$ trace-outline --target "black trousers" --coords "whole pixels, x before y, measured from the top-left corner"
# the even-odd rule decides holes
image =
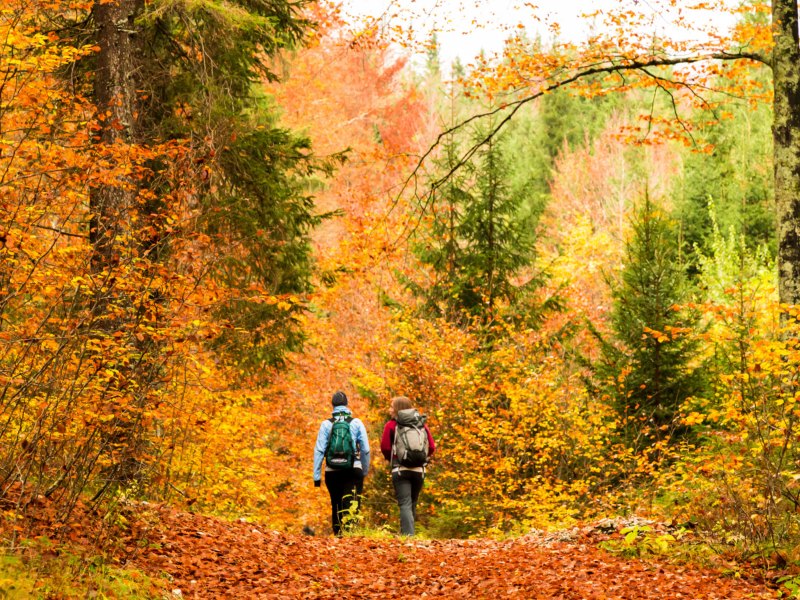
[[[347,529],[350,524],[346,517],[352,509],[356,515],[360,507],[364,476],[361,469],[355,468],[337,471],[325,471],[325,484],[330,495],[332,515],[332,527],[335,535],[340,535],[343,529]]]

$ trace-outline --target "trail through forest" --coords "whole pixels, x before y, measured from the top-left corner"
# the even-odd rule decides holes
[[[225,522],[208,517],[160,508],[149,521],[154,527],[131,530],[131,545],[126,548],[131,563],[154,574],[169,574],[173,596],[188,598],[475,598],[503,597],[533,599],[697,599],[776,598],[778,593],[762,583],[734,578],[715,571],[619,558],[596,547],[598,540],[587,532],[562,542],[551,536],[527,536],[512,541],[468,540],[379,539],[288,534],[263,529],[249,522]],[[149,542],[145,548],[134,542],[140,534]]]

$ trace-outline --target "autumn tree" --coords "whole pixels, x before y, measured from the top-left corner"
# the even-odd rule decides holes
[[[209,257],[197,274],[216,280],[227,293],[219,297],[212,316],[228,325],[207,338],[243,368],[277,364],[286,350],[297,346],[302,337],[295,317],[303,305],[298,295],[308,291],[310,272],[308,232],[317,221],[312,201],[303,188],[303,177],[317,166],[310,160],[308,140],[279,127],[266,99],[253,90],[259,82],[277,78],[268,63],[280,50],[298,44],[310,24],[300,16],[301,6],[284,2],[241,3],[236,6],[205,6],[156,2],[149,6],[119,4],[112,29],[115,35],[137,40],[136,46],[125,46],[102,37],[107,28],[99,27],[99,56],[122,66],[112,72],[138,91],[127,103],[135,105],[136,119],[116,119],[107,126],[125,132],[137,129],[135,138],[148,148],[172,139],[189,140],[195,175],[204,183],[194,185],[194,220],[177,229],[182,235],[206,234],[206,241],[195,248]],[[174,251],[171,239],[177,228],[164,218],[167,199],[177,185],[166,172],[170,162],[155,157],[143,165],[148,171],[139,183],[143,200],[129,217],[140,219],[148,228],[146,241],[133,228],[124,233],[143,246],[144,256],[160,262]],[[213,258],[211,253],[225,248],[221,256]],[[265,301],[280,295],[288,300]],[[119,28],[123,15],[128,26]],[[100,115],[105,110],[100,97]]]
[[[3,300],[4,329],[0,478],[3,494],[16,485],[57,500],[64,515],[86,489],[98,500],[117,487],[163,494],[192,468],[193,446],[205,439],[202,425],[214,410],[212,397],[230,390],[248,367],[275,364],[301,337],[297,320],[310,279],[309,229],[319,220],[304,181],[317,168],[328,169],[310,156],[308,140],[279,126],[268,100],[253,87],[277,76],[268,63],[282,49],[299,44],[310,24],[299,13],[301,6],[277,1],[220,5],[125,1],[115,2],[55,2],[33,8],[20,1],[2,10],[4,74],[15,86],[3,86],[3,145],[12,142],[18,151],[3,154],[3,277],[8,293]],[[225,368],[238,362],[237,379]],[[226,349],[214,357],[210,347]]]

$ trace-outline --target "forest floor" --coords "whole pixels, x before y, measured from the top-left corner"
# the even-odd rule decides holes
[[[245,522],[225,522],[208,517],[160,509],[153,530],[138,532],[150,541],[149,547],[134,552],[130,559],[147,572],[169,574],[173,595],[188,598],[446,598],[603,599],[695,599],[776,598],[779,592],[762,582],[724,575],[718,571],[620,557],[597,548],[598,536],[593,529],[577,530],[560,541],[557,536],[532,535],[510,541],[474,540],[441,540],[293,535],[265,530]]]
[[[127,511],[118,522],[123,524],[105,545],[113,549],[107,557],[120,567],[149,575],[159,589],[145,597],[206,599],[223,598],[504,598],[537,599],[725,599],[782,597],[769,577],[747,575],[754,572],[744,568],[724,570],[672,564],[664,558],[650,559],[625,558],[597,547],[602,541],[624,543],[619,531],[604,533],[597,527],[585,527],[555,534],[533,534],[510,540],[431,540],[416,538],[306,535],[275,532],[244,521],[229,521],[175,510],[165,506],[145,505]],[[93,533],[87,522],[67,537],[85,547]],[[18,597],[64,598],[73,596],[61,593]],[[93,593],[79,597],[127,597]]]

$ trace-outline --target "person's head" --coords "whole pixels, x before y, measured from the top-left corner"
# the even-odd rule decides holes
[[[392,399],[391,404],[391,417],[396,418],[399,411],[406,409],[414,408],[410,399],[404,396],[397,396]]]
[[[347,406],[348,402],[347,397],[343,391],[338,391],[333,394],[332,399],[332,403],[333,407],[342,406]]]

